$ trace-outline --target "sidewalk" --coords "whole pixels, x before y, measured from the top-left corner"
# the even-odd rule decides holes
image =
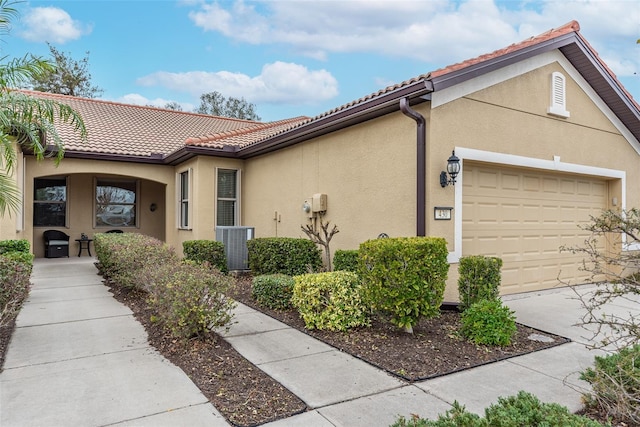
[[[0,375],[0,426],[102,426],[106,425],[169,426],[187,425],[228,426],[226,422],[184,373],[165,359],[149,346],[144,329],[133,317],[129,309],[115,300],[102,283],[91,258],[70,257],[63,259],[37,259],[34,266],[30,295],[18,317],[15,331],[7,353],[3,371]]]
[[[117,425],[154,426],[223,426],[228,424],[185,375],[148,345],[145,332],[126,307],[116,301],[102,284],[91,259],[73,257],[69,259],[39,259],[35,262],[31,295],[20,314],[0,379],[0,426],[46,425],[83,426]],[[587,385],[578,379],[578,372],[591,365],[595,354],[585,348],[587,332],[574,326],[580,316],[580,306],[569,289],[505,297],[505,301],[517,314],[519,322],[550,332],[569,337],[573,342],[546,350],[422,382],[408,384],[254,310],[239,304],[234,324],[224,336],[241,354],[301,398],[312,409],[302,414],[268,424],[272,426],[389,426],[399,415],[435,418],[456,400],[478,414],[500,397],[527,390],[547,402],[557,402],[575,411],[581,407],[580,390]],[[619,313],[638,312],[638,303],[614,307]]]

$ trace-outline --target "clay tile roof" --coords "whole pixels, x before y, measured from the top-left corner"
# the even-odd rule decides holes
[[[567,34],[580,31],[580,27],[578,22],[574,20],[558,28],[550,30],[537,36],[531,37],[521,42],[513,44],[504,48],[486,54],[435,70],[430,73],[430,78],[440,77],[446,74],[484,62],[524,49],[558,37]]]
[[[81,114],[87,128],[88,140],[83,143],[70,126],[58,123],[57,128],[68,152],[100,153],[129,156],[150,156],[154,154],[168,155],[181,148],[196,135],[212,135],[264,127],[265,123],[176,111],[144,106],[132,105],[94,99],[88,99],[55,94],[30,91],[21,91],[28,95],[55,100],[68,105]]]
[[[263,123],[256,126],[243,128],[197,137],[191,137],[186,140],[186,145],[216,148],[221,148],[228,146],[242,147],[286,131],[311,120],[307,117],[302,116],[294,118],[267,123]]]

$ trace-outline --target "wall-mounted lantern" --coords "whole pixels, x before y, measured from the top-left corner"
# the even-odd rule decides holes
[[[440,183],[443,188],[450,184],[455,185],[457,175],[459,174],[461,166],[460,165],[460,159],[455,155],[455,151],[452,151],[452,155],[448,158],[447,163],[447,171],[442,171],[440,175]]]

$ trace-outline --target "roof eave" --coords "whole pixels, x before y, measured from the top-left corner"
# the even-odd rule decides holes
[[[284,148],[298,143],[352,126],[399,110],[399,100],[403,98],[410,98],[412,105],[428,101],[428,94],[434,91],[430,81],[425,79],[421,79],[413,83],[393,91],[385,93],[350,107],[311,121],[297,128],[269,138],[255,144],[249,145],[238,149],[237,153],[240,158],[244,159],[254,157]]]

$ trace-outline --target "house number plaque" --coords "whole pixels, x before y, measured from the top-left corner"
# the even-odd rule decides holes
[[[437,220],[451,220],[451,211],[454,209],[451,207],[434,207],[434,219]]]

